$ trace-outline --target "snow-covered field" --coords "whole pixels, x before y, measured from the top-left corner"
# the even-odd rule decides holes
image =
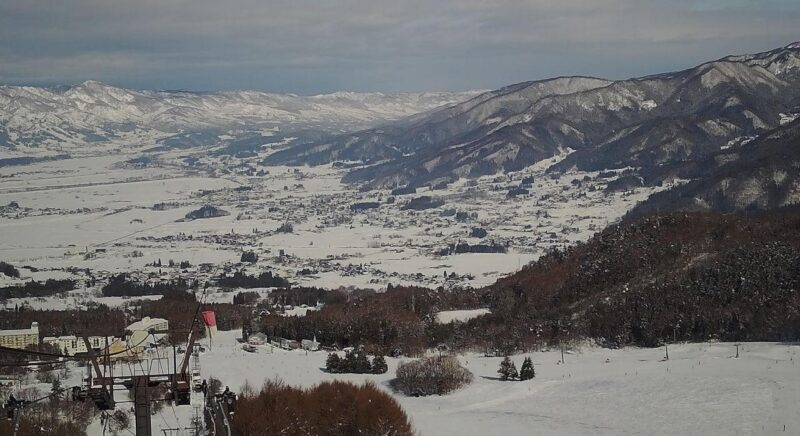
[[[532,381],[499,382],[496,372],[501,359],[472,354],[458,358],[476,377],[472,384],[447,396],[413,398],[393,393],[411,418],[420,436],[501,434],[508,435],[738,435],[795,434],[800,433],[800,417],[797,413],[800,396],[799,346],[795,344],[747,343],[740,345],[740,358],[735,358],[735,344],[727,343],[675,344],[669,347],[670,361],[663,361],[664,349],[629,348],[618,350],[587,347],[566,354],[565,364],[559,364],[560,351],[531,352],[537,375]],[[388,357],[389,373],[382,375],[331,375],[322,371],[326,356],[324,352],[285,351],[261,346],[256,354],[241,350],[233,332],[221,332],[210,349],[201,355],[201,371],[204,377],[216,377],[236,391],[246,382],[258,387],[264,380],[278,378],[289,384],[307,387],[326,379],[339,379],[357,382],[371,381],[391,392],[388,386],[399,361]],[[191,420],[192,407],[175,407],[176,416],[169,407],[153,420],[154,429],[176,427],[176,418],[183,427]],[[524,356],[511,356],[519,367]]]
[[[454,310],[438,312],[436,315],[436,321],[445,324],[453,322],[464,322],[476,317],[490,313],[490,309],[486,308],[482,308],[478,309]]]
[[[247,270],[251,275],[267,268],[301,285],[330,288],[347,287],[385,288],[389,284],[415,284],[432,287],[484,286],[532,261],[549,249],[585,240],[654,192],[652,188],[638,188],[627,193],[603,193],[608,180],[595,173],[568,173],[557,178],[545,174],[545,169],[564,154],[517,173],[459,181],[442,190],[421,189],[417,194],[392,197],[389,191],[362,192],[339,182],[345,171],[330,167],[263,167],[259,160],[270,152],[269,146],[259,156],[242,159],[215,155],[211,151],[171,150],[150,154],[150,164],[140,166],[129,164],[138,153],[91,156],[0,168],[0,260],[37,269],[35,274],[24,268],[22,280],[71,276],[82,283],[87,269],[100,285],[108,275],[123,272],[144,276],[154,274],[163,278],[209,279],[198,274],[199,264],[211,264],[215,270],[238,263],[242,250],[256,251],[261,261]],[[507,245],[507,253],[476,253],[440,255],[441,250],[456,243]],[[39,307],[70,307],[97,296],[98,287],[73,292],[69,297],[37,302]],[[443,199],[444,206],[421,211],[403,210],[405,203],[422,194]],[[226,216],[184,222],[184,215],[209,203],[230,213]],[[507,197],[508,188],[518,186],[523,177],[533,177],[529,196]],[[188,261],[192,266],[185,270],[151,266],[156,260]],[[349,206],[361,202],[378,202],[380,207],[355,213]],[[292,223],[292,233],[275,231],[284,223]],[[471,235],[473,227],[487,230],[484,238]],[[233,297],[231,293],[210,297],[218,302]],[[187,158],[197,159],[191,166],[184,163]]]

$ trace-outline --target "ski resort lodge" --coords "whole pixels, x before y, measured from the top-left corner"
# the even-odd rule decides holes
[[[65,356],[73,356],[77,354],[82,354],[88,352],[86,345],[82,338],[77,336],[67,335],[69,336],[49,337],[43,338],[42,342],[57,347]],[[89,336],[88,339],[90,345],[93,350],[99,351],[105,348],[107,343],[110,344],[114,342],[116,338],[112,336],[107,337],[99,336]]]
[[[0,330],[0,346],[19,349],[24,349],[32,345],[39,345],[39,328],[37,322],[33,322],[30,329],[4,330]]]

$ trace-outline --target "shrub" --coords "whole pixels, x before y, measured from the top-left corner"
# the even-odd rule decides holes
[[[416,361],[400,364],[396,373],[396,377],[392,382],[393,388],[409,396],[444,395],[460,388],[472,382],[473,374],[461,365],[454,356],[439,356],[422,358]]]
[[[234,434],[245,435],[287,434],[329,436],[340,435],[355,435],[410,436],[414,434],[408,417],[394,398],[371,383],[360,385],[340,381],[324,382],[310,389],[301,389],[288,386],[279,381],[267,381],[258,394],[241,394],[236,405],[236,418],[232,424]]]
[[[372,374],[385,374],[388,370],[388,366],[385,359],[381,354],[373,358],[372,365]]]

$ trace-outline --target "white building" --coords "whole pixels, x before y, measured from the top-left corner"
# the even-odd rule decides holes
[[[0,346],[11,348],[24,349],[32,345],[39,345],[39,330],[37,322],[33,322],[30,329],[0,330]]]
[[[309,351],[318,351],[320,348],[320,343],[316,341],[316,340],[315,336],[313,340],[303,339],[301,343],[303,349]]]
[[[43,338],[43,343],[52,345],[58,348],[64,355],[71,356],[88,352],[83,338],[71,335],[66,336],[52,337],[47,337]],[[106,339],[108,344],[112,343],[117,339],[112,336],[107,337],[101,336],[91,336],[87,338],[92,349],[99,352],[106,347]]]
[[[145,317],[138,321],[134,322],[126,328],[128,335],[128,345],[137,352],[146,348],[152,344],[156,344],[167,335],[162,333],[151,334],[151,331],[167,331],[169,327],[167,319]]]

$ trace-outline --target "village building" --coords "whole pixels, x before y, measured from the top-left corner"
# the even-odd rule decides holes
[[[37,322],[33,322],[29,329],[4,330],[0,330],[0,346],[9,348],[24,349],[30,346],[34,346],[39,344],[39,328]]]
[[[318,351],[320,348],[320,343],[316,341],[316,337],[315,336],[313,340],[303,339],[301,342],[302,348],[307,351]]]
[[[77,354],[83,354],[88,352],[83,338],[71,335],[65,335],[67,336],[51,337],[46,337],[41,341],[45,344],[49,344],[59,349],[65,356],[73,356]],[[111,344],[117,339],[112,336],[107,337],[101,336],[91,336],[87,338],[92,349],[98,352],[106,347],[106,343]]]
[[[159,331],[166,331],[169,327],[167,319],[145,317],[129,325],[125,330],[128,332],[127,341],[131,349],[138,353],[151,346],[156,344],[166,337],[166,333],[152,333]]]

